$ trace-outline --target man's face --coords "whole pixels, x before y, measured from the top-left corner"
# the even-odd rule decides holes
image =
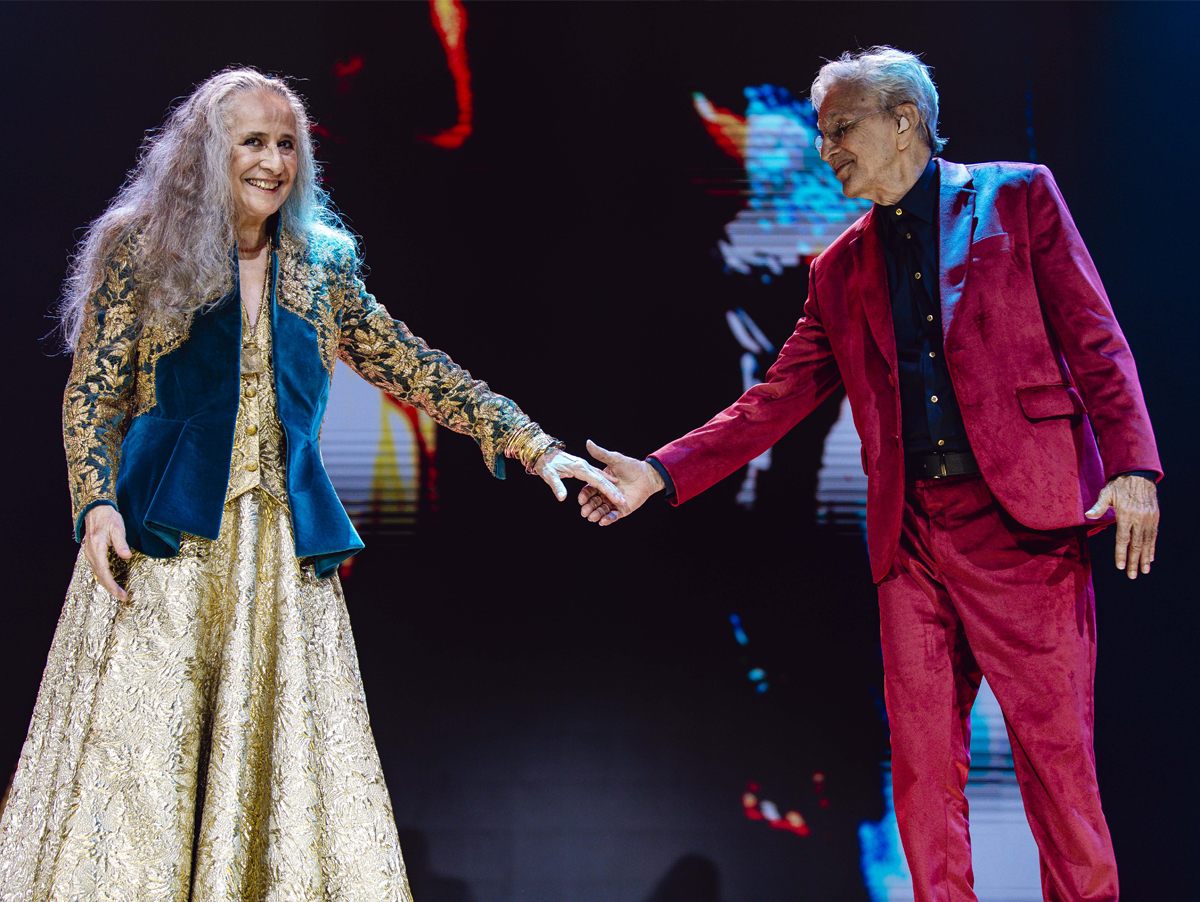
[[[835,175],[841,183],[844,195],[849,198],[865,198],[878,202],[892,202],[887,192],[902,177],[897,142],[897,121],[890,111],[880,111],[879,100],[875,94],[853,84],[839,83],[828,90],[819,110],[818,121],[822,132],[828,135],[835,132],[838,124],[860,119],[848,126],[837,143],[826,137],[821,150],[821,157],[833,168]]]

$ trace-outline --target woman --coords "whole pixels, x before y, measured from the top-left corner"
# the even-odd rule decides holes
[[[283,81],[240,68],[215,75],[180,105],[146,147],[129,181],[86,236],[73,266],[62,310],[64,333],[76,356],[64,399],[64,433],[77,538],[82,545],[0,831],[0,899],[12,900],[122,899],[151,900],[270,899],[405,900],[410,898],[385,784],[368,722],[356,658],[336,567],[362,546],[321,465],[318,437],[334,363],[339,356],[366,379],[479,442],[489,469],[502,478],[505,457],[514,457],[564,499],[563,477],[577,477],[623,501],[611,483],[531,422],[511,400],[495,394],[389,317],[358,279],[356,250],[318,186],[306,111]]]

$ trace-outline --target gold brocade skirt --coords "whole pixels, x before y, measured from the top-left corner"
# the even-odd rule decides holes
[[[0,901],[5,902],[104,900],[138,902],[322,900],[350,902],[411,902],[392,811],[369,721],[350,626],[338,579],[320,579],[297,563],[288,510],[256,488],[227,503],[218,541],[185,536],[179,556],[162,561],[135,555],[128,572],[129,602],[120,602],[98,586],[81,552],[64,604],[0,832]]]

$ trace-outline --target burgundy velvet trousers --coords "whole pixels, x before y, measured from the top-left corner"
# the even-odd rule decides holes
[[[1024,805],[1040,854],[1043,893],[1046,902],[1111,902],[1118,899],[1116,866],[1110,836],[1100,805],[1093,752],[1093,679],[1095,664],[1095,611],[1084,530],[1035,531],[1021,526],[1002,509],[980,476],[919,480],[908,485],[899,552],[890,573],[879,585],[886,700],[891,729],[894,804],[918,902],[975,902],[965,788],[970,758],[969,714],[982,676],[986,676],[1004,713]]]

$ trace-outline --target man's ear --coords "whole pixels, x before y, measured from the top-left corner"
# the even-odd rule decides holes
[[[894,112],[897,130],[898,149],[905,149],[915,141],[919,141],[919,127],[921,120],[920,114],[914,103],[904,103],[895,108]]]

